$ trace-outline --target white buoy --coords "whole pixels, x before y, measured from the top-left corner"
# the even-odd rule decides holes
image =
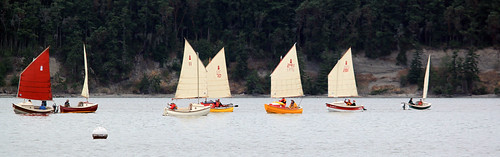
[[[101,127],[98,127],[94,129],[92,133],[93,139],[106,139],[108,135],[107,130],[105,128]]]

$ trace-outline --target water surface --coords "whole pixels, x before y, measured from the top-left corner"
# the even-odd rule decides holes
[[[329,98],[311,98],[295,99],[304,109],[303,114],[266,114],[263,104],[271,102],[272,98],[232,98],[222,99],[223,103],[232,102],[240,105],[231,113],[212,113],[203,117],[176,117],[162,116],[163,108],[171,98],[92,98],[91,101],[100,103],[97,112],[86,114],[70,113],[45,116],[23,116],[14,114],[11,103],[16,103],[23,100],[14,98],[0,98],[0,143],[0,156],[29,156],[35,155],[66,156],[199,156],[258,156],[262,155],[271,156],[442,156],[500,156],[500,150],[500,98],[434,98],[426,99],[434,105],[428,110],[402,110],[400,103],[408,100],[404,98],[356,98],[358,104],[364,104],[368,110],[364,112],[350,113],[328,112],[324,103],[334,100]],[[93,140],[91,136],[92,130],[98,126],[106,127],[109,134],[108,140]],[[189,102],[196,102],[196,100],[176,100],[177,105],[184,106]],[[55,98],[56,103],[63,104],[66,98]],[[83,98],[69,98],[73,105]]]

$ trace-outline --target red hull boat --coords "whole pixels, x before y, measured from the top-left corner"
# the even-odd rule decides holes
[[[340,105],[336,103],[326,103],[326,105],[329,111],[342,111],[340,112],[345,111],[361,111],[365,110],[364,106],[348,106],[343,104],[343,102],[341,103],[344,105]]]
[[[79,105],[76,107],[66,107],[62,105],[60,105],[60,112],[63,113],[91,113],[96,111],[98,107],[98,104],[95,104],[86,102],[80,102]],[[81,103],[81,106],[80,104]]]

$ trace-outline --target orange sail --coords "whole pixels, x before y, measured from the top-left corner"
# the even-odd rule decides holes
[[[37,100],[52,100],[51,84],[50,79],[49,52],[49,48],[46,48],[40,55],[31,62],[28,66],[20,75],[17,97],[21,98]]]

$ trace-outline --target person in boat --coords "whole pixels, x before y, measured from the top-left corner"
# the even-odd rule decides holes
[[[295,100],[291,100],[291,103],[289,108],[293,108],[291,109],[296,108],[297,108],[297,104],[293,101]]]
[[[38,108],[44,110],[46,109],[46,101],[42,101],[41,106]]]
[[[352,104],[350,99],[346,100],[348,101],[344,100],[344,104],[345,102],[347,106],[351,106]]]
[[[412,98],[409,98],[411,99],[407,102],[410,104],[414,105],[413,100],[412,102]]]
[[[66,107],[70,107],[69,99],[67,99],[64,105]]]
[[[31,104],[32,103],[31,100],[29,100],[27,101]]]
[[[423,105],[422,99],[421,98],[419,102],[418,100],[418,105],[421,106]]]
[[[220,100],[221,99],[217,99],[215,102],[215,107],[227,107],[221,103]]]
[[[175,103],[170,103],[170,108],[168,109],[173,110],[177,110],[177,107]]]
[[[285,107],[286,107],[286,99],[283,97],[279,102],[283,103],[284,104],[280,106]]]
[[[345,99],[344,102],[347,106],[350,106],[351,105],[350,98],[349,100]]]
[[[353,104],[352,102],[351,106],[356,106],[356,102],[353,98]]]

